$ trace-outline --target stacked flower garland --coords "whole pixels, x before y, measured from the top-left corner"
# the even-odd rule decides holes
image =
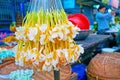
[[[83,46],[82,48],[81,45],[77,45],[74,41],[73,39],[76,35],[80,29],[72,24],[72,23],[68,21],[66,14],[63,9],[59,10],[50,10],[45,12],[43,11],[45,10],[41,9],[37,12],[31,12],[27,14],[23,22],[24,22],[23,26],[17,28],[15,33],[16,37],[19,41],[18,40],[18,44],[16,47],[16,54],[15,56],[16,60],[16,64],[21,66],[30,65],[37,69],[37,70],[44,71],[58,70],[60,66],[75,62],[77,60],[81,53],[85,53],[84,52]]]

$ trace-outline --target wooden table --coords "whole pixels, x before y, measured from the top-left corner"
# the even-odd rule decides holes
[[[94,55],[93,52],[94,50],[98,45],[99,44],[104,41],[110,38],[112,36],[110,35],[98,35],[90,34],[86,39],[81,41],[82,40],[78,41],[74,41],[78,44],[82,44],[83,48],[84,46],[85,52],[85,53],[80,56],[80,60],[83,61],[87,59],[93,55]]]

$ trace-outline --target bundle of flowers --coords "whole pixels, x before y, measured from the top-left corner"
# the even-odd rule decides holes
[[[73,39],[76,35],[80,29],[72,24],[72,23],[68,21],[66,14],[63,9],[59,10],[60,11],[51,9],[45,12],[42,8],[38,12],[34,12],[34,11],[27,14],[23,22],[23,26],[17,27],[15,32],[16,38],[17,39],[19,40],[17,45],[16,48],[15,60],[16,64],[22,66],[29,65],[37,69],[37,70],[44,71],[58,70],[60,67],[60,66],[75,62],[77,60],[81,53],[85,53],[84,52],[83,46],[82,48],[81,45],[77,45],[74,41]]]

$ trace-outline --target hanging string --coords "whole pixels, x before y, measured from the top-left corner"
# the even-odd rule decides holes
[[[62,0],[30,0],[29,9],[28,7],[28,12],[33,12],[31,11],[37,12],[41,9],[43,9],[46,13],[46,11],[50,11],[51,9],[56,10],[64,9],[63,8],[61,1]]]

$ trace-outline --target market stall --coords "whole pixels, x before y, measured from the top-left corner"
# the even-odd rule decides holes
[[[36,0],[31,0],[29,8],[27,13],[23,21],[21,26],[17,26],[15,22],[10,25],[10,32],[12,32],[8,35],[2,32],[0,32],[1,37],[0,38],[0,80],[4,80],[2,79],[9,80],[61,80],[87,80],[86,74],[86,69],[88,64],[92,58],[96,55],[94,51],[99,44],[111,38],[111,35],[106,35],[91,34],[90,27],[90,22],[86,16],[84,14],[80,13],[67,15],[64,10],[62,6],[61,0],[48,0]],[[115,25],[115,26],[110,28],[110,30],[106,31],[106,34],[118,33],[119,29],[119,25]],[[83,1],[82,5],[88,6],[86,4],[92,3],[90,6],[95,3],[96,4],[100,2],[96,0],[90,1],[85,0],[87,1]],[[75,3],[71,6],[75,7]],[[63,2],[65,6],[67,3]],[[95,77],[97,76],[96,74]]]

